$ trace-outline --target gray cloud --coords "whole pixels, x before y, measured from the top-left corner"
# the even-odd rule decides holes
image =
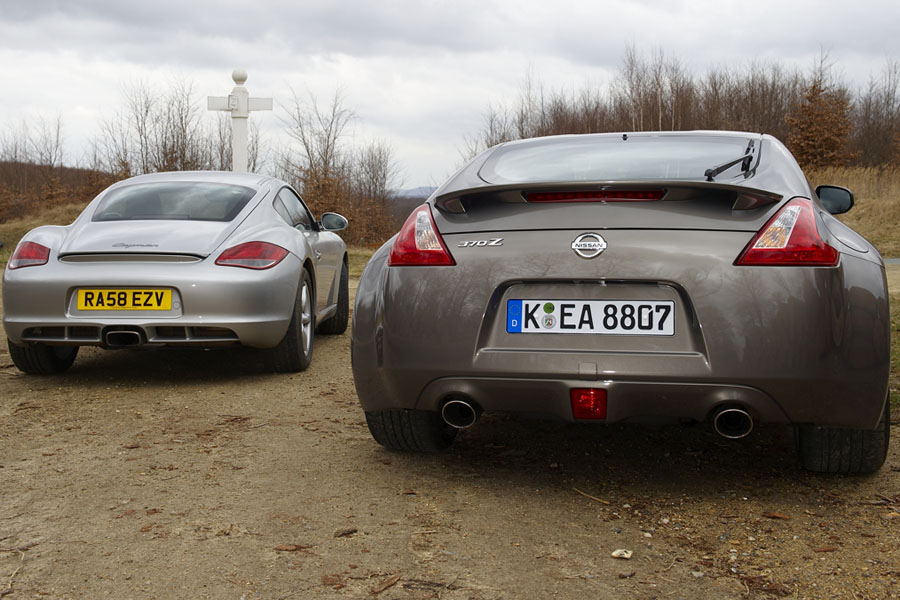
[[[895,30],[900,18],[900,3],[895,0],[607,0],[386,0],[376,3],[333,0],[158,0],[137,3],[118,0],[0,0],[0,56],[17,83],[6,99],[14,104],[3,116],[13,120],[57,106],[77,140],[88,136],[92,124],[83,120],[101,105],[112,106],[123,84],[145,78],[160,82],[173,72],[198,82],[197,91],[225,94],[231,69],[242,65],[250,70],[250,92],[276,96],[276,105],[289,99],[289,88],[314,90],[323,100],[338,86],[345,88],[348,102],[359,114],[360,130],[398,140],[397,155],[411,164],[410,171],[447,172],[433,149],[455,163],[463,135],[475,129],[488,105],[513,100],[526,72],[551,89],[607,85],[619,66],[627,43],[648,55],[658,48],[681,60],[689,72],[700,75],[712,66],[744,67],[751,61],[775,61],[789,68],[809,68],[822,48],[829,50],[837,71],[858,86],[881,71],[887,57],[900,58],[900,39]],[[77,110],[80,121],[67,116],[67,111]]]

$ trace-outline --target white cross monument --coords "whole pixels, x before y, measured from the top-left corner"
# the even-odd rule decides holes
[[[233,172],[248,172],[248,147],[249,143],[248,130],[248,120],[250,111],[273,110],[273,98],[257,98],[249,97],[249,92],[243,85],[247,79],[247,71],[239,68],[233,71],[232,76],[235,86],[229,96],[223,97],[208,96],[208,110],[231,111],[232,125],[232,146]]]

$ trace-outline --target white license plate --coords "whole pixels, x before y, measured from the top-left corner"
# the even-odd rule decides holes
[[[674,301],[612,300],[566,300],[512,299],[507,301],[507,333],[601,334],[674,336]]]

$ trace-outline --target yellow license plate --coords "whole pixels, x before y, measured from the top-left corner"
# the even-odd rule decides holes
[[[78,289],[77,294],[77,310],[171,310],[172,304],[172,290],[168,289]]]

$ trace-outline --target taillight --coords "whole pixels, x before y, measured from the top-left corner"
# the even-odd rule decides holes
[[[24,267],[45,265],[48,262],[51,249],[38,243],[27,241],[18,244],[7,264],[9,269],[15,269]]]
[[[424,204],[413,211],[407,219],[394,242],[389,259],[389,266],[437,266],[446,265],[451,266],[456,264],[446,247],[433,219],[429,205]]]
[[[238,267],[259,270],[267,269],[276,265],[290,253],[279,245],[258,241],[244,243],[230,248],[224,251],[214,263],[218,265]]]
[[[582,191],[546,192],[528,192],[526,196],[527,202],[606,202],[629,201],[652,201],[661,200],[665,194],[665,190],[604,190]]]
[[[825,242],[819,234],[816,226],[813,202],[806,198],[798,197],[792,199],[780,209],[750,242],[735,262],[735,265],[776,266],[835,266],[839,259],[839,252]]]

